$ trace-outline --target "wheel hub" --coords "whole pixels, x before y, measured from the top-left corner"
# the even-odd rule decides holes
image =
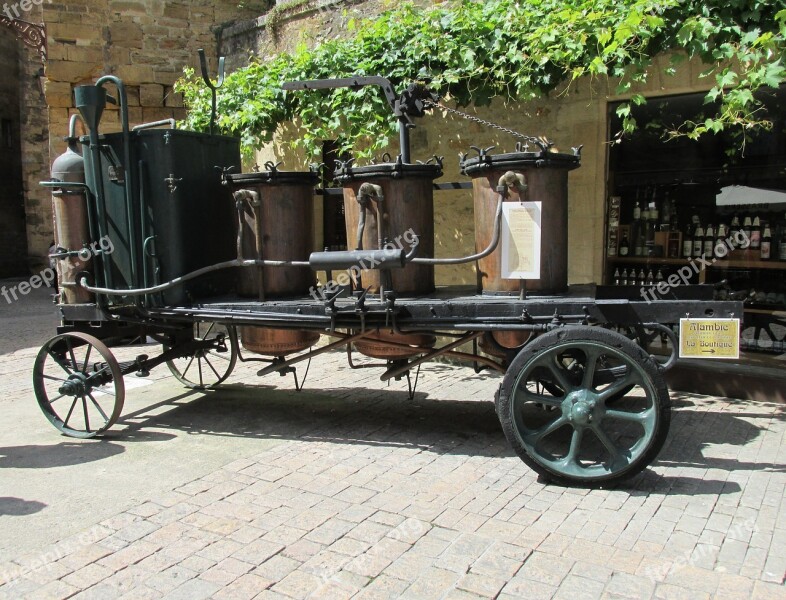
[[[589,390],[582,389],[569,393],[563,402],[562,408],[563,412],[569,423],[578,426],[585,426],[590,424],[597,415],[597,411],[599,404],[598,396]]]
[[[74,373],[69,376],[68,380],[64,381],[59,390],[59,394],[70,396],[83,396],[87,394],[91,388],[88,383],[87,378],[83,373]]]

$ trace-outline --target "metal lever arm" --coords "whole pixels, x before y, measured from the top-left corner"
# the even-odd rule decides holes
[[[387,101],[391,108],[395,110],[395,106],[398,99],[393,89],[392,83],[386,78],[379,76],[360,76],[356,77],[321,80],[296,81],[286,82],[282,85],[282,89],[290,91],[295,91],[345,88],[358,89],[362,87],[373,85],[381,87]]]

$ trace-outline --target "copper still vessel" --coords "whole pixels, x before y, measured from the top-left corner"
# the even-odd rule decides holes
[[[243,228],[238,242],[244,258],[265,258],[275,260],[307,261],[314,244],[314,188],[318,180],[317,171],[299,172],[280,171],[269,162],[266,171],[226,176],[227,183],[233,188],[238,216],[238,229]],[[309,268],[246,267],[238,270],[236,282],[238,295],[263,299],[293,297],[307,295],[316,284],[315,273]],[[278,357],[302,351],[312,346],[319,340],[320,334],[312,331],[245,326],[238,329],[243,348],[258,354]]]
[[[355,249],[379,249],[387,244],[408,249],[416,236],[418,245],[418,254],[422,256],[434,256],[433,181],[442,175],[442,163],[411,164],[403,163],[400,159],[396,161],[357,167],[350,162],[339,164],[334,177],[343,185],[345,219],[347,232],[347,247]],[[399,295],[422,295],[434,292],[434,266],[410,264],[403,268],[391,270],[384,273],[378,270],[362,270],[357,285],[374,293],[390,289]],[[355,346],[363,354],[380,359],[399,360],[418,354],[422,348],[432,348],[437,339],[429,334],[401,334],[381,331],[356,342]],[[386,345],[385,342],[394,342],[401,346]]]
[[[462,156],[461,171],[472,178],[474,205],[475,239],[476,252],[486,248],[493,236],[496,209],[500,194],[497,188],[501,179],[511,172],[526,185],[518,187],[510,186],[503,198],[503,202],[541,201],[541,241],[540,280],[506,279],[502,277],[502,248],[477,261],[477,292],[486,295],[515,295],[535,293],[541,295],[560,294],[568,289],[568,172],[580,166],[579,148],[572,154],[553,152],[549,143],[537,143],[538,150],[532,152],[517,146],[517,152],[491,155],[482,150],[477,157]],[[505,348],[516,348],[526,343],[530,336],[529,332],[494,331],[492,340],[485,338],[480,344],[484,351],[500,356]]]

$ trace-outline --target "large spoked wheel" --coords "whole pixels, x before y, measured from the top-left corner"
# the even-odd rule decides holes
[[[193,325],[194,340],[212,342],[208,347],[202,348],[185,356],[167,361],[167,366],[176,379],[190,389],[210,389],[216,387],[230,376],[236,364],[238,355],[238,345],[236,329],[216,323],[206,323],[200,322]]]
[[[523,461],[541,475],[555,483],[596,487],[617,483],[643,470],[655,457],[665,442],[670,420],[670,402],[667,388],[656,363],[644,350],[623,335],[599,328],[581,326],[564,328],[547,333],[525,347],[512,363],[504,378],[497,403],[497,411],[506,437]]]
[[[47,342],[38,353],[34,366],[33,375],[34,390],[39,406],[49,421],[65,435],[76,438],[92,438],[104,432],[114,424],[122,411],[125,392],[123,377],[118,363],[106,345],[98,339],[84,333],[69,333],[56,336]]]

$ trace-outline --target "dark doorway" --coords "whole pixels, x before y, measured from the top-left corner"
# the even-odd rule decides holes
[[[4,28],[0,28],[0,66],[4,75],[0,80],[0,278],[28,274],[27,247],[21,157],[20,94],[20,43],[13,32]]]

